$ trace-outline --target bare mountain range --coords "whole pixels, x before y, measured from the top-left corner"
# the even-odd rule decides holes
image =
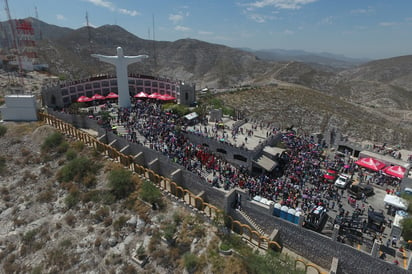
[[[294,90],[298,90],[299,96],[296,107],[320,113],[307,130],[320,129],[326,131],[344,124],[353,125],[341,133],[349,136],[353,135],[353,131],[360,131],[355,134],[361,139],[366,139],[378,142],[401,143],[412,147],[412,55],[372,61],[363,63],[358,60],[336,58],[332,55],[324,55],[320,58],[304,53],[305,59],[293,57],[285,55],[282,59],[263,54],[205,42],[193,39],[183,39],[172,42],[147,40],[138,37],[118,26],[107,25],[96,28],[86,27],[74,30],[53,26],[32,18],[33,26],[41,28],[42,40],[38,41],[40,58],[49,64],[51,73],[63,76],[67,79],[76,79],[102,73],[114,73],[114,67],[92,58],[90,54],[95,53],[114,55],[116,46],[122,46],[126,55],[148,54],[150,58],[141,63],[129,66],[129,72],[148,74],[195,83],[198,89],[206,87],[219,90],[245,86],[272,88],[292,84]],[[349,119],[342,120],[342,109],[348,109],[346,104],[350,104],[365,117],[362,122]],[[332,101],[337,105],[326,110],[315,104],[311,91],[326,97],[318,100]],[[297,119],[290,115],[282,115],[284,125]],[[321,126],[326,116],[335,121],[333,125]],[[293,103],[296,97],[286,95],[288,103]],[[362,127],[368,127],[368,133],[362,133]],[[275,105],[281,101],[273,101],[266,104]],[[253,109],[248,109],[248,113],[253,113]]]

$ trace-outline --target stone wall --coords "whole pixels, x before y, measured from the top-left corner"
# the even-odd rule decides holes
[[[171,179],[179,185],[190,190],[192,193],[197,194],[204,192],[202,196],[205,201],[223,209],[225,193],[213,187],[204,179],[196,174],[190,172],[183,167],[173,162],[166,156],[159,152],[150,149],[140,144],[130,143],[124,138],[116,135],[109,131],[107,132],[97,124],[96,120],[90,119],[84,115],[74,115],[53,111],[47,111],[52,115],[64,121],[72,124],[78,128],[89,128],[97,131],[99,136],[103,139],[100,140],[108,144],[113,143],[112,146],[120,151],[127,146],[129,146],[123,153],[128,155],[135,156],[140,154],[139,158],[140,164],[155,171],[157,174]],[[180,171],[180,175],[172,176],[176,171]]]
[[[242,209],[269,235],[274,228],[279,230],[281,244],[285,246],[303,257],[315,263],[324,268],[329,269],[331,265],[333,257],[339,258],[339,264],[338,273],[349,273],[347,274],[359,273],[364,274],[369,273],[373,274],[380,273],[407,273],[407,271],[397,266],[373,257],[366,253],[335,241],[323,235],[299,226],[272,215],[273,210],[269,209],[264,206],[260,207],[251,201],[242,197]],[[229,214],[235,218],[239,218],[239,214],[234,211]]]
[[[376,258],[374,258],[368,254],[357,250],[349,246],[336,242],[325,236],[315,232],[311,231],[272,215],[274,210],[270,207],[251,202],[246,191],[237,191],[242,197],[242,209],[269,235],[275,228],[279,231],[281,243],[298,254],[319,265],[329,270],[334,256],[339,259],[339,273],[351,274],[356,273],[368,274],[385,273],[408,273],[399,267]],[[203,197],[205,201],[225,210],[228,214],[237,219],[243,220],[241,216],[232,210],[232,206],[235,190],[225,197],[225,192],[212,187],[201,177],[186,170],[181,166],[171,162],[169,158],[160,153],[138,144],[129,144],[124,138],[115,135],[109,132],[107,136],[109,143],[116,139],[118,141],[113,144],[117,149],[121,149],[126,145],[130,145],[128,150],[130,155],[134,155],[142,153],[142,165],[146,167],[155,160],[157,164],[157,168],[156,172],[161,175],[172,179],[181,186],[188,189],[195,194],[204,191]],[[53,115],[78,127],[96,129],[101,137],[106,133],[104,129],[100,128],[96,121],[88,118],[87,116],[74,116],[66,114],[48,111]],[[177,170],[180,175],[175,175]]]

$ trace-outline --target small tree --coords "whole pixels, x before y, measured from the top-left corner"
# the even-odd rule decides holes
[[[6,158],[2,156],[0,156],[0,175],[4,173],[6,169]]]
[[[0,137],[4,136],[5,135],[7,131],[7,127],[2,125],[0,125]]]
[[[48,152],[57,148],[62,144],[64,140],[64,136],[60,133],[59,132],[55,132],[47,137],[44,141],[41,147],[42,151]]]
[[[402,235],[405,241],[407,241],[412,240],[412,218],[410,217],[408,218],[406,218],[401,221],[402,229]]]
[[[109,175],[108,180],[109,178],[109,188],[110,186],[112,192],[116,197],[118,199],[126,198],[129,194],[135,190],[135,185],[132,176],[132,172],[123,168],[119,167],[112,170]]]
[[[159,189],[155,186],[149,181],[145,180],[143,183],[139,193],[141,198],[145,201],[152,204],[157,203],[159,202],[162,196],[162,194]]]
[[[189,252],[184,254],[183,259],[184,265],[186,269],[189,273],[194,273],[196,270],[199,264],[199,260],[197,256],[192,253]]]

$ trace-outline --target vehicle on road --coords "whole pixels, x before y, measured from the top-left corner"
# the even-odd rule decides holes
[[[340,174],[334,183],[336,187],[344,189],[345,188],[347,188],[350,184],[351,180],[351,176],[347,174]]]
[[[357,199],[361,199],[363,195],[362,196],[363,192],[367,197],[374,195],[374,188],[370,185],[360,183],[358,184],[352,184],[348,189],[348,193],[352,195],[353,197]]]
[[[321,206],[315,206],[311,208],[309,213],[306,217],[303,225],[304,227],[317,232],[321,232],[323,229],[329,217],[327,213],[327,209],[325,207]]]

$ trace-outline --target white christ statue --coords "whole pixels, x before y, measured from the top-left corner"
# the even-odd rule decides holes
[[[145,58],[148,58],[148,55],[128,56],[124,56],[122,47],[117,47],[117,56],[108,56],[97,54],[91,54],[91,56],[97,58],[101,61],[106,62],[112,64],[116,66],[116,71],[118,91],[119,99],[118,97],[119,108],[129,108],[131,105],[129,90],[128,85],[128,80],[127,67],[131,64],[139,61]]]

